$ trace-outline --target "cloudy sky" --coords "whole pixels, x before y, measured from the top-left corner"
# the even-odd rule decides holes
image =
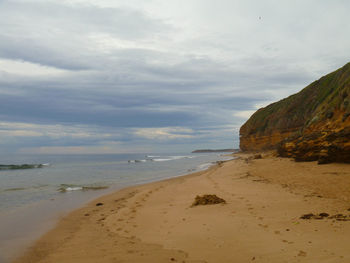
[[[350,1],[302,0],[279,1],[275,0],[248,0],[244,1],[224,0],[93,0],[0,0],[0,152],[5,153],[88,153],[154,152],[173,152],[188,151],[198,148],[224,148],[239,147],[238,129],[256,109],[299,91],[309,83],[349,62],[350,28],[348,21]]]

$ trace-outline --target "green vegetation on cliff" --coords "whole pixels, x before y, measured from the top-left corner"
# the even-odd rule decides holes
[[[250,119],[241,127],[240,134],[244,136],[258,133],[267,135],[272,132],[278,130],[283,132],[289,130],[303,129],[316,122],[320,122],[328,118],[331,118],[337,109],[343,110],[345,114],[350,114],[350,62],[343,67],[327,75],[312,83],[308,86],[298,93],[275,103],[271,104],[264,108],[260,109],[252,115]],[[344,118],[348,117],[344,114]]]

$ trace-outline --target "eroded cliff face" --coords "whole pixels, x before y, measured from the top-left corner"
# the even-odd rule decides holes
[[[320,163],[335,162],[350,162],[350,63],[336,71],[329,74],[314,82],[298,93],[280,101],[258,110],[240,129],[240,146],[243,151],[253,151],[271,149],[277,149],[279,154],[286,157],[292,157],[299,161],[312,161],[319,160]]]

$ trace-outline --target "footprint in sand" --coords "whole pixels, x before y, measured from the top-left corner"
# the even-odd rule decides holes
[[[257,225],[264,228],[268,228],[268,225],[264,224],[266,225],[260,224]]]
[[[298,256],[302,256],[303,257],[307,256],[307,253],[305,251],[301,251],[301,249],[298,254]]]

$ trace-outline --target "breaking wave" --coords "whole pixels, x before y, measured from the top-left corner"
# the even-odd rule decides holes
[[[61,185],[58,189],[58,191],[64,193],[64,192],[79,191],[97,190],[101,190],[109,188],[107,187],[109,186],[93,185],[87,185],[83,186],[75,185],[65,184],[61,184]]]
[[[152,161],[157,162],[161,162],[177,160],[182,159],[191,159],[197,157],[195,156],[160,156],[150,155],[146,155],[146,159],[138,160],[128,160],[128,163],[139,163]]]

